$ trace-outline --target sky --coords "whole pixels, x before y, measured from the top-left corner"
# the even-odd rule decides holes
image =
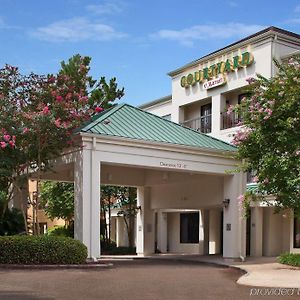
[[[108,79],[116,76],[119,86],[125,88],[125,95],[120,102],[138,105],[171,94],[171,80],[167,73],[207,54],[269,26],[276,26],[300,34],[300,1],[288,0],[284,1],[274,0],[231,1],[185,0],[111,0],[107,1],[97,0],[0,0],[0,66],[7,64],[18,66],[23,74],[32,72],[40,74],[56,73],[60,68],[60,62],[78,53],[92,58],[91,73],[96,79],[104,76]]]

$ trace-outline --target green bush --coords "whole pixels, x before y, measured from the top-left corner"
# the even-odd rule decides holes
[[[25,227],[23,215],[21,210],[15,208],[9,209],[7,206],[6,200],[7,196],[4,192],[0,190],[0,236],[14,235],[26,232]]]
[[[72,226],[64,227],[66,226],[55,226],[49,229],[47,235],[52,236],[70,237],[73,238],[74,236],[74,227]]]
[[[80,241],[65,237],[48,236],[44,235],[42,236],[12,236],[0,237],[0,264],[82,264],[86,262],[87,256],[87,248]]]
[[[278,261],[283,264],[294,266],[300,267],[300,254],[286,253],[279,255]]]

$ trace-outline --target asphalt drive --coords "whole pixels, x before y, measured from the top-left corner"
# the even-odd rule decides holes
[[[208,299],[226,299],[230,300],[239,299],[300,299],[300,291],[292,290],[279,290],[273,291],[237,285],[236,281],[242,274],[241,270],[202,263],[185,261],[145,259],[113,261],[113,267],[109,268],[80,270],[72,269],[40,270],[22,270],[0,269],[0,300],[52,300],[56,299],[67,300],[140,300],[157,300],[161,299],[172,300],[193,299],[197,300]]]

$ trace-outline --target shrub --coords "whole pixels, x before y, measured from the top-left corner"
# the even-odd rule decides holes
[[[280,255],[278,260],[279,260],[280,263],[288,265],[300,267],[300,254],[286,253]]]
[[[12,236],[0,237],[0,264],[81,264],[86,262],[87,256],[87,248],[80,241],[65,237],[48,236],[42,235],[44,236]]]
[[[74,227],[72,226],[67,226],[69,227],[63,226],[55,226],[49,229],[47,235],[52,236],[70,237],[73,238],[74,236]]]
[[[19,234],[25,232],[25,227],[23,215],[21,210],[14,208],[10,209],[6,207],[5,213],[4,210],[5,206],[4,202],[5,198],[5,193],[1,191],[0,192],[0,236],[4,236],[11,235]]]

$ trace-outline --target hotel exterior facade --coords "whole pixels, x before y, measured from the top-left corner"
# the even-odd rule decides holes
[[[293,55],[300,53],[300,35],[296,34],[274,27],[270,27],[266,29],[194,61],[169,73],[172,84],[172,94],[168,96],[147,103],[140,106],[141,109],[229,143],[240,126],[241,116],[236,113],[226,114],[227,108],[240,102],[247,92],[247,79],[260,74],[267,78],[271,78],[277,72],[273,58],[283,62]],[[293,219],[290,212],[274,214],[273,208],[265,204],[261,203],[252,206],[250,216],[246,222],[246,246],[246,255],[257,256],[275,256],[285,251],[292,252],[300,252],[300,222]],[[208,253],[219,253],[221,241],[217,223],[223,222],[221,231],[226,232],[227,223],[223,221],[222,213],[216,209],[209,209],[207,213],[208,223]],[[196,252],[195,245],[180,243],[179,239],[174,247],[175,236],[179,237],[183,225],[183,211],[176,214],[168,214],[168,226],[173,227],[169,231],[169,250],[177,252]],[[247,189],[255,189],[255,185],[251,183],[251,178],[247,177]],[[204,192],[200,189],[194,192],[200,195]],[[207,198],[208,204],[211,199]]]
[[[219,254],[228,259],[243,259],[247,256],[275,256],[285,251],[300,252],[300,224],[291,217],[289,212],[282,214],[273,214],[273,209],[261,203],[251,207],[251,218],[244,218],[238,203],[238,197],[253,185],[247,185],[246,173],[228,173],[228,170],[235,169],[238,162],[235,157],[236,148],[229,143],[239,125],[240,116],[225,114],[226,107],[238,103],[245,93],[246,79],[259,73],[268,78],[272,77],[277,71],[271,59],[283,60],[300,51],[300,35],[271,27],[210,54],[169,73],[172,83],[172,95],[142,105],[138,108],[125,104],[116,106],[99,114],[77,131],[76,137],[83,146],[79,151],[70,151],[53,161],[54,171],[43,174],[43,179],[74,182],[75,192],[75,211],[74,216],[75,238],[83,242],[88,248],[88,257],[93,258],[100,257],[100,185],[115,185],[132,186],[137,188],[136,247],[137,255],[148,255],[156,252],[167,253]],[[120,246],[125,243],[121,235],[125,234],[123,225],[118,222],[116,228]]]

